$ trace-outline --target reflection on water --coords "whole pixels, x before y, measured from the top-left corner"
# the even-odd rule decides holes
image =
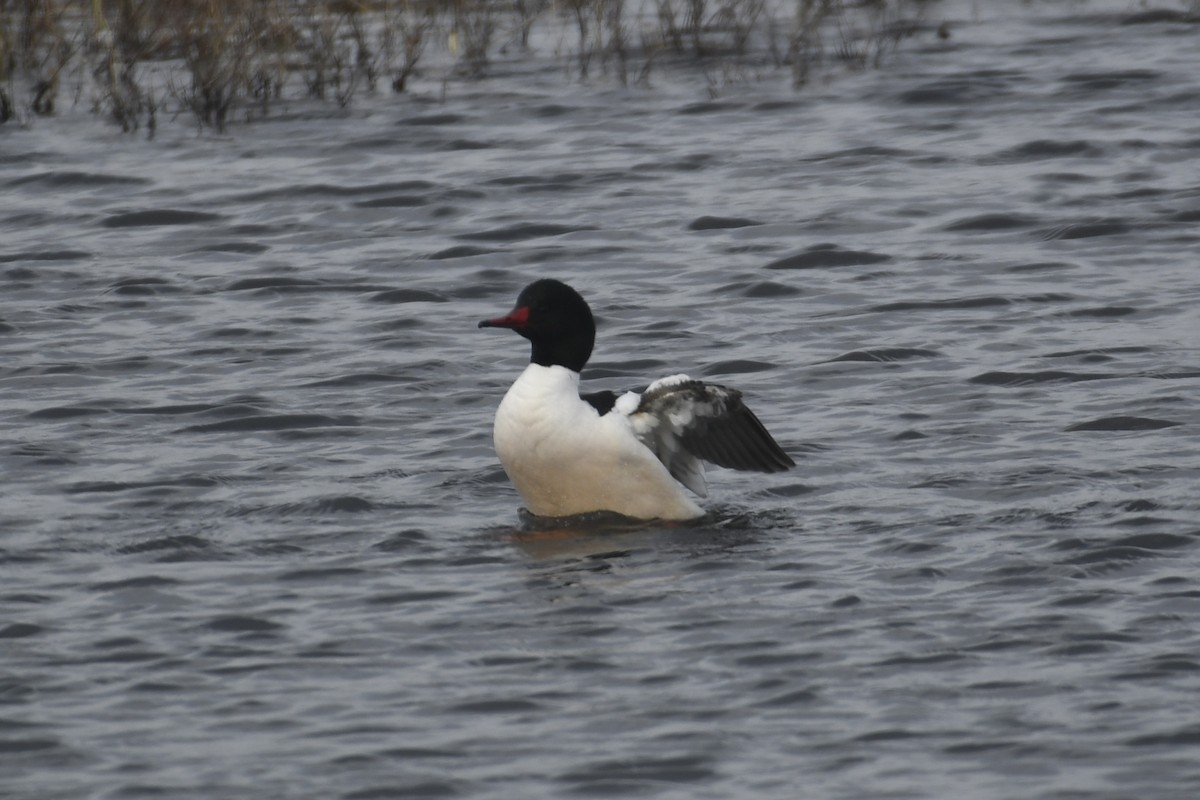
[[[1194,24],[1175,18],[1121,25],[1126,9],[1049,4],[977,9],[942,39],[896,54],[890,70],[848,76],[796,95],[776,77],[718,87],[717,98],[673,75],[635,92],[563,81],[554,63],[540,76],[505,76],[334,117],[308,108],[216,138],[164,123],[153,143],[128,138],[74,114],[0,132],[0,504],[1,774],[16,797],[234,797],[793,796],[799,775],[813,796],[1184,797],[1194,793],[1197,562],[1197,220]],[[722,472],[699,523],[527,526],[490,443],[493,409],[526,360],[523,348],[481,335],[474,322],[537,276],[558,276],[585,291],[600,323],[596,359],[584,375],[585,391],[629,388],[678,370],[737,385],[799,466],[777,476]]]

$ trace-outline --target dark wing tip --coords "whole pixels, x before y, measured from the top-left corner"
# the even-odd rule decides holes
[[[726,468],[769,473],[785,471],[795,466],[794,460],[780,447],[753,412],[742,403],[738,395],[731,393],[723,414],[702,419],[684,434],[683,445],[697,457]]]

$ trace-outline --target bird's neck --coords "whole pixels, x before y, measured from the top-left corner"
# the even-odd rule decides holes
[[[580,373],[590,357],[593,343],[591,339],[570,338],[556,340],[552,342],[541,340],[532,341],[531,363],[547,367],[562,366],[576,373]]]

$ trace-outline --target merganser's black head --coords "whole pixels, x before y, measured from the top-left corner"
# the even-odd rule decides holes
[[[540,279],[526,286],[519,295],[514,309],[506,316],[480,322],[479,327],[511,328],[532,343],[531,362],[544,366],[559,365],[580,373],[592,353],[595,334],[594,318],[586,302],[572,287],[553,279]]]

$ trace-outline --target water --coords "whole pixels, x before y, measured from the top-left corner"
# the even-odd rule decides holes
[[[876,71],[838,77],[796,95],[773,73],[707,91],[696,74],[660,72],[650,90],[574,84],[553,59],[482,82],[362,104],[344,118],[303,107],[216,139],[170,123],[148,144],[76,115],[0,132],[0,470],[0,795],[17,798],[510,798],[514,797],[1191,798],[1200,790],[1198,511],[1200,169],[1194,24],[1121,25],[1127,6],[1002,4],[954,18],[948,42],[925,35]],[[590,298],[602,326],[589,386],[620,389],[678,369],[737,387],[800,466],[776,477],[712,471],[711,519],[692,527],[526,531],[490,445],[490,414],[528,355],[522,340],[474,324],[509,309],[520,287],[538,275],[567,279]]]

